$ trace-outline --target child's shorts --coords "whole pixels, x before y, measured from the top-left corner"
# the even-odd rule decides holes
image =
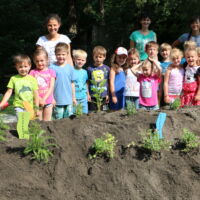
[[[77,99],[77,103],[82,105],[82,111],[84,114],[88,114],[88,102],[87,98],[83,98],[85,99]]]
[[[159,108],[159,106],[158,105],[152,106],[145,106],[140,104],[139,107],[141,109],[150,111],[153,110],[158,110]]]
[[[56,105],[54,109],[54,118],[57,119],[67,118],[71,116],[72,114],[73,116],[73,106],[71,105]]]

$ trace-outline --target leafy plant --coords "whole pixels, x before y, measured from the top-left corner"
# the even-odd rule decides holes
[[[196,148],[200,145],[199,138],[199,137],[187,129],[183,129],[183,133],[184,133],[181,138],[181,142],[185,145],[185,148],[181,151],[188,152],[192,150],[192,149]]]
[[[7,139],[5,138],[6,134],[5,131],[1,130],[0,131],[0,141],[5,141]]]
[[[107,80],[105,79],[100,82],[97,82],[93,80],[89,80],[91,81],[91,83],[95,86],[90,89],[93,91],[93,94],[94,92],[93,96],[96,100],[95,102],[97,106],[97,110],[98,112],[102,110],[101,109],[103,99],[101,95],[105,90],[105,87],[104,89]]]
[[[80,116],[83,115],[82,106],[81,102],[80,104],[78,104],[74,106],[75,110],[75,114],[76,116]]]
[[[116,145],[117,141],[113,135],[109,133],[104,133],[102,137],[95,139],[94,144],[93,143],[92,148],[94,152],[90,154],[89,153],[89,158],[92,159],[97,157],[98,156],[105,156],[109,158],[113,158],[114,156],[114,149]]]
[[[53,156],[52,150],[51,152],[49,148],[49,147],[54,146],[54,147],[58,145],[48,142],[55,139],[52,137],[42,135],[45,133],[44,131],[37,122],[34,121],[30,122],[30,124],[29,131],[30,137],[26,147],[24,151],[25,156],[26,155],[31,153],[32,155],[32,159],[34,159],[38,161],[44,161],[46,164],[49,160],[49,158]]]
[[[170,109],[175,110],[179,109],[179,108],[181,104],[181,102],[179,98],[178,98],[176,99],[175,99],[173,103],[170,104]]]
[[[0,120],[0,141],[5,141],[6,140],[5,136],[6,138],[6,132],[5,131],[10,129],[9,125],[5,124],[1,118]]]
[[[127,111],[127,115],[130,115],[128,116],[136,114],[137,112],[136,108],[134,103],[130,101],[127,101],[127,105],[126,109]]]
[[[141,145],[142,147],[151,151],[160,151],[165,149],[165,150],[169,149],[171,144],[169,143],[171,142],[166,142],[165,140],[160,138],[158,133],[156,132],[158,131],[152,131],[154,130],[150,129],[144,134],[142,134],[142,145]]]

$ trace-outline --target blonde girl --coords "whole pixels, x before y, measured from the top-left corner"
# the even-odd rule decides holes
[[[129,102],[135,103],[134,104],[137,110],[139,107],[139,88],[140,86],[138,80],[137,82],[137,77],[133,74],[131,70],[135,70],[137,68],[140,61],[140,58],[139,53],[136,48],[131,48],[128,52],[128,56],[127,60],[128,68],[126,71],[126,80],[124,96],[125,94],[125,100],[126,104]]]
[[[44,48],[40,48],[35,51],[33,56],[33,60],[36,66],[36,68],[37,69],[31,70],[30,75],[31,75],[36,78],[37,82],[38,82],[39,92],[39,104],[40,108],[39,119],[42,120],[46,121],[50,121],[52,116],[53,103],[54,99],[53,97],[53,93],[55,78],[56,77],[55,72],[51,69],[48,68],[48,55]]]
[[[48,33],[47,35],[39,37],[39,38],[36,43],[37,47],[43,47],[47,51],[49,59],[49,65],[50,65],[56,62],[55,50],[55,46],[59,43],[62,42],[68,44],[69,48],[69,53],[67,59],[67,63],[73,66],[73,63],[71,55],[71,49],[70,45],[71,41],[67,36],[59,33],[59,29],[62,23],[61,22],[61,18],[56,14],[51,14],[46,18],[45,25],[47,27]]]
[[[118,47],[120,48],[117,48],[111,59],[110,81],[110,91],[111,95],[110,104],[110,109],[113,110],[119,110],[124,108],[125,104],[124,89],[125,91],[125,83],[126,79],[124,70],[126,63],[126,61],[128,54],[126,49],[122,47]]]
[[[171,52],[170,57],[172,61],[172,63],[168,68],[165,74],[164,79],[164,99],[165,103],[172,103],[175,99],[180,98],[180,95],[182,91],[184,74],[184,70],[181,64],[181,60],[183,56],[183,55],[182,51],[176,48],[173,48]]]

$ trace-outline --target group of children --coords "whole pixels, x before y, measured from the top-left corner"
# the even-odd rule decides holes
[[[184,57],[181,50],[174,48],[172,49],[170,45],[165,43],[160,46],[154,41],[148,42],[145,47],[147,58],[141,62],[139,53],[134,47],[127,51],[124,47],[118,47],[111,58],[110,67],[104,64],[106,57],[106,49],[102,46],[96,46],[93,50],[93,63],[84,70],[88,54],[84,50],[78,49],[72,51],[72,56],[71,58],[70,40],[65,41],[59,40],[64,37],[58,33],[60,22],[58,16],[53,15],[47,21],[47,28],[50,33],[46,36],[40,37],[37,43],[37,47],[33,55],[33,61],[36,68],[31,70],[31,59],[25,55],[18,55],[14,57],[14,63],[19,75],[12,76],[7,86],[8,88],[0,104],[0,108],[2,108],[14,91],[14,105],[16,114],[25,111],[24,102],[28,102],[35,109],[37,117],[41,120],[50,121],[52,118],[52,112],[55,119],[65,118],[74,115],[77,104],[81,104],[83,113],[86,114],[91,111],[97,110],[96,97],[96,89],[101,89],[101,110],[117,110],[124,109],[128,102],[134,103],[136,109],[155,110],[159,109],[163,99],[166,104],[172,103],[175,99],[180,98],[182,107],[188,105],[200,105],[200,89],[199,85],[200,79],[200,48],[197,48],[195,42],[187,41],[185,44]],[[159,51],[162,59],[159,63],[158,55]]]

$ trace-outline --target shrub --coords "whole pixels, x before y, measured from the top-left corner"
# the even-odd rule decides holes
[[[106,156],[108,158],[113,158],[114,156],[114,149],[116,145],[117,142],[115,138],[112,134],[108,133],[104,133],[102,137],[95,139],[94,144],[92,146],[93,153],[89,154],[89,158],[92,159],[97,157],[98,156]]]
[[[52,150],[51,152],[49,148],[49,147],[54,146],[54,147],[58,145],[48,142],[55,139],[52,137],[42,135],[44,134],[44,130],[42,130],[40,126],[37,122],[33,121],[31,123],[30,121],[29,133],[30,137],[26,147],[24,151],[25,156],[26,155],[31,153],[32,155],[32,157],[31,158],[36,160],[39,161],[44,161],[46,164],[49,160],[49,158],[53,156]]]
[[[179,98],[175,99],[173,103],[170,104],[170,109],[172,110],[176,110],[180,108],[181,102]]]
[[[128,116],[136,114],[137,112],[135,105],[133,102],[127,101],[127,103],[125,104],[127,104],[126,108],[127,112],[127,115],[130,115]]]
[[[180,140],[185,146],[185,148],[181,151],[187,152],[191,151],[193,149],[198,147],[200,143],[199,141],[199,137],[193,133],[191,132],[187,129],[183,129],[183,133],[184,133],[181,138]]]

